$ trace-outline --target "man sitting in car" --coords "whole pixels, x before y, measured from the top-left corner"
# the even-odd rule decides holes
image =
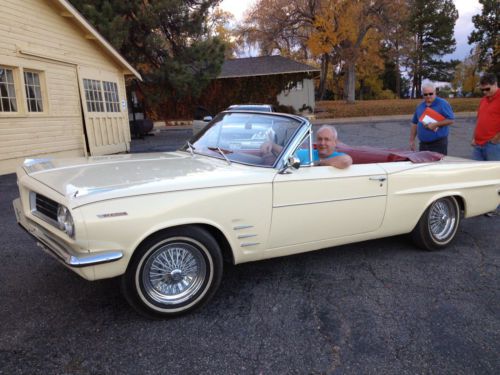
[[[348,167],[352,164],[352,158],[348,155],[344,153],[335,151],[336,146],[338,141],[336,129],[332,126],[324,125],[319,128],[316,134],[316,149],[312,151],[313,155],[313,161],[314,165],[323,166],[331,166],[340,169],[344,169]],[[264,142],[261,146],[261,152],[265,155],[272,153],[279,154],[283,147],[273,142]],[[309,150],[305,149],[299,149],[296,154],[302,165],[310,164],[309,154]]]

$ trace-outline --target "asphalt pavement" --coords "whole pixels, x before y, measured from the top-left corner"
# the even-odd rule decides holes
[[[120,295],[118,279],[89,282],[82,279],[43,253],[30,236],[16,225],[11,201],[18,196],[15,175],[0,176],[0,226],[2,255],[0,265],[0,374],[335,374],[500,374],[500,217],[478,217],[464,220],[452,245],[443,251],[427,252],[415,248],[405,235],[348,245],[299,255],[234,266],[226,266],[221,287],[211,302],[195,313],[171,320],[151,321],[138,316]],[[406,119],[384,118],[363,122],[324,121],[336,124],[342,141],[352,144],[386,147],[407,147],[409,123]],[[132,152],[173,150],[183,144],[190,133],[190,128],[161,129],[157,134],[132,141]],[[474,118],[465,116],[457,120],[450,137],[449,155],[468,157]]]

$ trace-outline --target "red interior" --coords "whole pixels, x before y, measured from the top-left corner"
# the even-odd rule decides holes
[[[387,162],[406,161],[410,161],[414,163],[423,163],[436,161],[440,160],[445,156],[439,153],[428,151],[418,151],[420,152],[406,150],[377,148],[368,146],[350,146],[343,144],[337,145],[336,150],[350,155],[353,160],[353,164],[382,163]]]

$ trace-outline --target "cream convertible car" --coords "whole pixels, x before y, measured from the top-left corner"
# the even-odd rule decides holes
[[[187,312],[201,305],[213,296],[221,281],[224,260],[237,264],[404,233],[412,233],[417,244],[428,250],[443,248],[451,242],[457,231],[461,217],[471,217],[493,210],[500,202],[500,162],[479,162],[449,157],[438,161],[417,163],[388,155],[386,162],[367,159],[344,170],[300,164],[297,154],[311,155],[314,151],[311,123],[302,118],[288,115],[230,111],[219,114],[210,125],[177,152],[122,155],[75,159],[27,160],[17,173],[21,197],[13,202],[18,222],[41,243],[42,247],[83,278],[93,280],[121,276],[124,295],[134,308],[147,316],[164,317]],[[260,151],[261,143],[271,141],[283,146],[281,153],[264,155]]]

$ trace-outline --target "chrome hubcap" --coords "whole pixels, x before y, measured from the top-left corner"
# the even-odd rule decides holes
[[[184,242],[168,243],[160,247],[150,256],[144,266],[142,276],[143,283],[146,294],[159,303],[173,305],[182,303],[188,300],[201,289],[207,274],[207,268],[205,259],[199,249],[189,243]]]
[[[454,209],[453,202],[446,200],[441,200],[434,203],[430,210],[429,217],[429,227],[431,235],[438,241],[443,241],[449,238],[449,237],[453,232],[455,228],[456,220]]]

